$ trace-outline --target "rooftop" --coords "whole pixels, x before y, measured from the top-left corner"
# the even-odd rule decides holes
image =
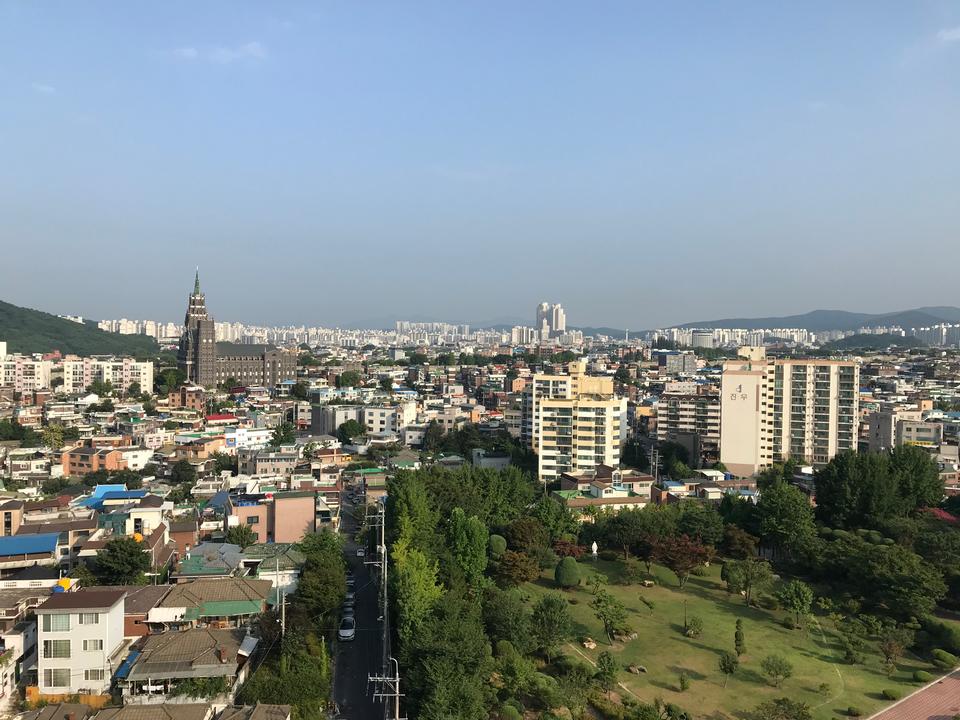
[[[99,588],[86,588],[73,592],[64,592],[54,594],[36,610],[40,612],[57,610],[90,609],[109,609],[124,598],[125,590],[103,590]]]
[[[24,555],[44,554],[53,553],[56,549],[59,536],[59,532],[19,535],[0,538],[0,558]]]
[[[128,676],[128,681],[233,676],[236,672],[239,657],[250,652],[256,645],[256,640],[251,638],[252,642],[246,642],[246,631],[242,629],[226,629],[198,628],[176,632],[166,632],[145,637],[141,655],[135,660]]]

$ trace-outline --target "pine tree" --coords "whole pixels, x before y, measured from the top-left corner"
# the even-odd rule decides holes
[[[746,647],[744,637],[742,619],[737,619],[736,623],[735,638],[735,653],[739,657],[746,653]]]

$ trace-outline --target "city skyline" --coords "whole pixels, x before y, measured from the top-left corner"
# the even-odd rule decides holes
[[[93,15],[78,7],[9,3],[0,5],[0,38],[5,48],[0,149],[15,172],[0,179],[5,260],[0,272],[4,299],[28,307],[100,318],[116,315],[118,296],[131,317],[175,317],[183,261],[206,268],[215,317],[248,321],[369,325],[401,307],[399,317],[435,319],[438,303],[450,321],[485,322],[507,315],[522,317],[544,296],[564,303],[570,326],[656,327],[701,319],[705,305],[718,317],[796,313],[819,307],[872,310],[889,307],[890,258],[897,257],[899,305],[955,304],[951,271],[960,257],[960,205],[955,202],[960,48],[960,9],[933,3],[882,6],[858,3],[773,8],[767,5],[662,7],[613,2],[604,13],[573,3],[520,6],[498,2],[468,9],[426,4],[418,14],[384,2],[362,6],[175,4],[135,10],[118,5]],[[41,284],[27,271],[38,251],[71,260],[46,265]],[[108,282],[88,282],[107,257],[123,260]],[[437,267],[476,268],[484,282],[469,283]],[[359,281],[379,292],[355,292]],[[266,266],[282,278],[263,280]]]

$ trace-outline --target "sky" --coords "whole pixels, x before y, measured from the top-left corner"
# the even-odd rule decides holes
[[[96,318],[182,319],[196,265],[215,319],[265,324],[363,325],[403,318],[458,322],[533,321],[537,302],[562,302],[569,324],[639,329],[720,317],[790,314],[821,308],[883,312],[925,305],[960,305],[960,2],[667,2],[554,0],[439,2],[14,2],[0,0],[0,299],[29,307]]]

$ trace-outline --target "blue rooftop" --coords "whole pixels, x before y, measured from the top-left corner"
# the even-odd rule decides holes
[[[59,533],[36,534],[4,537],[0,538],[0,557],[5,557],[29,554],[51,553],[55,551],[59,537]]]
[[[146,490],[125,490],[105,492],[102,496],[101,500],[127,500],[140,499],[146,496],[147,492]]]
[[[104,484],[96,486],[92,494],[92,497],[97,498],[103,497],[106,493],[118,491],[126,491],[127,489],[125,484]]]
[[[123,661],[117,670],[116,675],[117,679],[125,679],[128,675],[133,665],[142,653],[135,650],[130,652],[126,658]]]

